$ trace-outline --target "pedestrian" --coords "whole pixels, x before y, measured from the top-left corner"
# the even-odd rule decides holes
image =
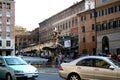
[[[62,62],[65,62],[65,55],[62,54]]]
[[[120,63],[120,54],[117,55],[117,59]]]
[[[117,59],[117,55],[113,52],[111,55],[111,58],[116,60]]]
[[[62,53],[60,52],[58,56],[58,67],[60,67],[60,65],[62,62]]]

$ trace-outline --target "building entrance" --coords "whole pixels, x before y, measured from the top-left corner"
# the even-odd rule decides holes
[[[108,53],[109,51],[109,40],[107,36],[104,36],[102,40],[102,52],[104,53]]]

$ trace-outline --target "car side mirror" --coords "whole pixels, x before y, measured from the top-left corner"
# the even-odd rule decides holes
[[[5,67],[5,64],[1,64],[0,62],[0,65],[1,67]]]
[[[0,62],[0,66],[4,67],[6,65],[2,62]]]
[[[109,68],[109,69],[114,70],[115,69],[114,66],[111,65]]]

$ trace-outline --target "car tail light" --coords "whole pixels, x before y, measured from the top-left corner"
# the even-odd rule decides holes
[[[63,70],[62,65],[61,67],[60,65],[59,70]]]

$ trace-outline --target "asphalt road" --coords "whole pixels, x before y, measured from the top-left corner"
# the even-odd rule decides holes
[[[39,78],[34,79],[37,80],[65,80],[61,78],[60,78],[58,74],[59,73],[40,73],[38,77]],[[2,79],[0,79],[0,80],[4,80]]]
[[[65,80],[61,78],[60,78],[58,74],[59,73],[40,73],[39,77],[35,80]]]

